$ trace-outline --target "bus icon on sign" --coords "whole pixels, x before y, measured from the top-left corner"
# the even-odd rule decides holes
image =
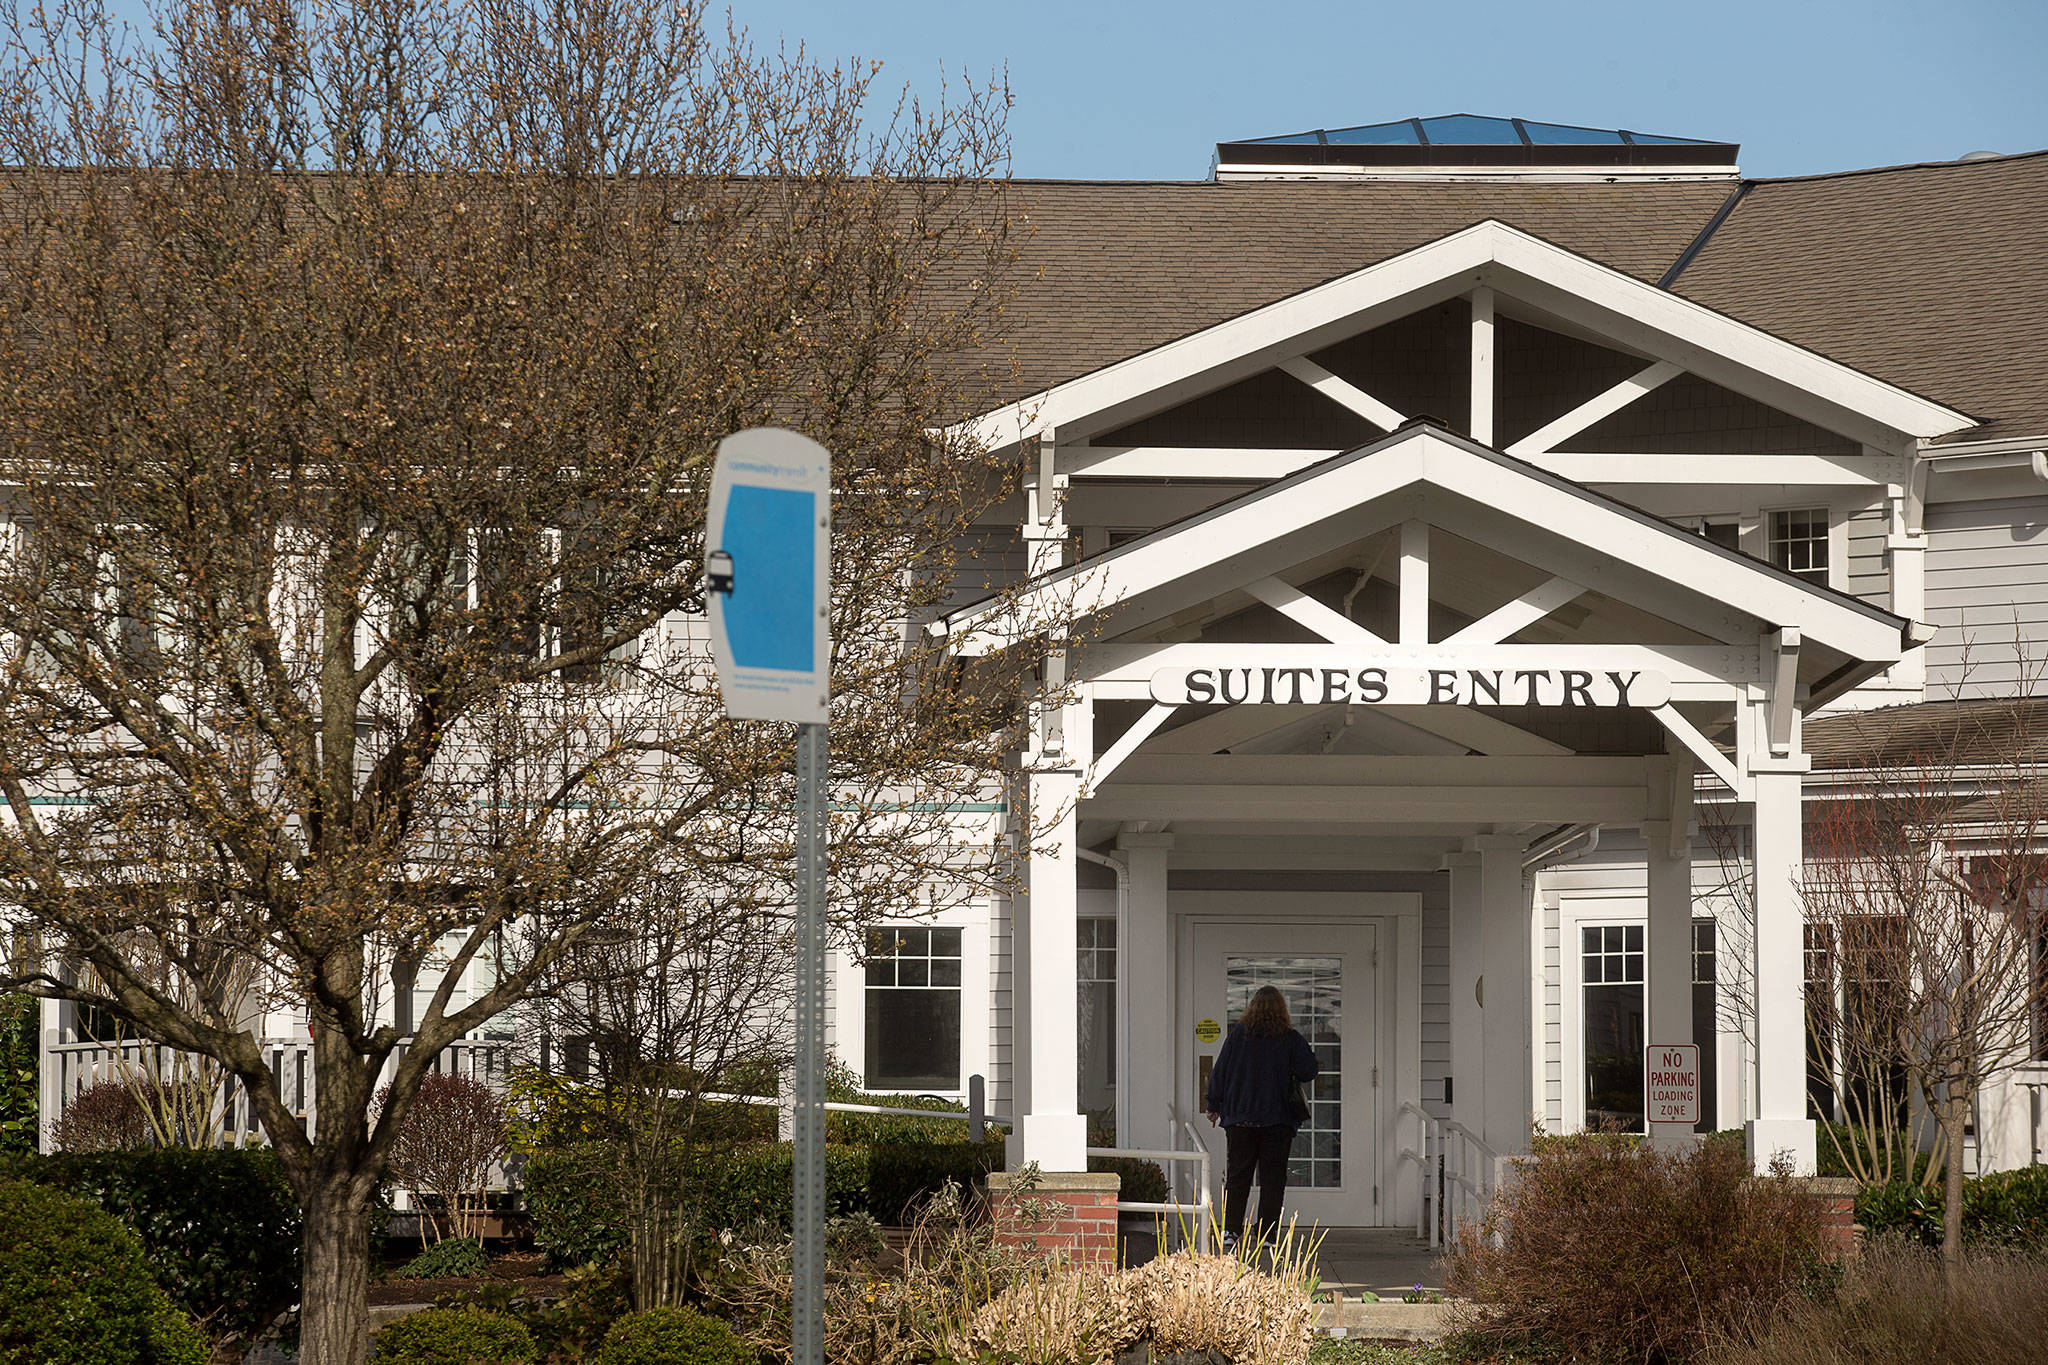
[[[1651,1123],[1697,1125],[1701,1118],[1701,1092],[1700,1051],[1698,1045],[1652,1045],[1645,1048],[1645,1086],[1646,1118]]]

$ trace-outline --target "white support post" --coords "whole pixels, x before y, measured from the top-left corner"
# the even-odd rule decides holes
[[[1086,1119],[1078,1112],[1076,814],[1081,775],[1072,766],[1035,769],[1028,778],[1030,808],[1029,891],[1021,926],[1026,942],[1019,946],[1020,964],[1027,969],[1015,999],[1023,1006],[1018,1032],[1030,1034],[1024,1063],[1025,1097],[1019,1108],[1020,1158],[1048,1172],[1078,1172],[1086,1170]]]
[[[1488,446],[1494,445],[1495,371],[1495,296],[1491,288],[1481,287],[1474,290],[1471,296],[1470,370],[1471,382],[1469,434],[1473,440]]]
[[[1925,564],[1928,539],[1924,531],[1922,503],[1909,484],[1888,487],[1889,528],[1886,541],[1890,578],[1890,608],[1894,614],[1916,621],[1926,619]],[[1916,649],[1891,670],[1893,683],[1905,687],[1925,687],[1925,653]]]
[[[1121,1109],[1118,1145],[1165,1149],[1175,1145],[1170,1118],[1175,1086],[1173,1010],[1162,1006],[1174,999],[1174,949],[1167,893],[1168,860],[1175,840],[1170,832],[1135,832],[1121,833],[1117,841],[1130,871],[1123,936],[1117,947],[1123,965],[1125,998],[1118,1002],[1119,1018],[1126,1021],[1126,1052],[1119,1065]]]
[[[1817,1133],[1807,1117],[1804,990],[1804,910],[1798,885],[1803,859],[1801,779],[1811,761],[1799,754],[1776,758],[1753,752],[1747,761],[1754,792],[1753,823],[1755,928],[1753,937],[1757,1095],[1755,1117],[1747,1124],[1748,1150],[1753,1168],[1762,1173],[1780,1151],[1790,1156],[1795,1174],[1814,1174]]]
[[[1647,1042],[1652,1048],[1693,1044],[1691,955],[1692,921],[1691,852],[1683,813],[1675,812],[1665,818],[1644,821],[1640,829],[1647,845],[1646,891],[1647,913]],[[1654,1114],[1647,1125],[1652,1147],[1681,1148],[1692,1143],[1692,1124],[1655,1121]]]
[[[1399,604],[1399,643],[1404,646],[1417,647],[1429,645],[1429,525],[1418,520],[1402,523],[1400,531]]]
[[[1480,1111],[1484,1116],[1483,1138],[1497,1154],[1508,1155],[1526,1151],[1534,1108],[1530,1085],[1530,1017],[1527,994],[1532,909],[1521,861],[1526,841],[1519,835],[1495,834],[1467,838],[1466,845],[1478,854],[1481,908],[1481,1013],[1484,1051]]]
[[[1480,978],[1484,970],[1481,857],[1475,851],[1446,854],[1443,861],[1450,874],[1450,1067],[1450,1116],[1474,1132],[1482,1132],[1485,1067],[1484,1023],[1479,1000]]]

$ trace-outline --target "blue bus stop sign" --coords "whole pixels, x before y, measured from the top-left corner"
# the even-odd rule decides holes
[[[830,476],[828,451],[807,437],[780,429],[757,427],[722,439],[717,452],[706,526],[706,600],[715,664],[729,717],[820,724],[826,721],[829,696],[829,636],[826,610],[829,584]]]

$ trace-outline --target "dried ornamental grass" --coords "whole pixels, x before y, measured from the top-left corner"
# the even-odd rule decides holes
[[[1155,1260],[1123,1275],[1132,1282],[1143,1307],[1155,1354],[1215,1350],[1239,1365],[1303,1365],[1312,1340],[1310,1294],[1299,1280],[1266,1274],[1234,1257],[1183,1253]]]
[[[992,1356],[1029,1365],[1104,1365],[1140,1338],[1146,1325],[1147,1288],[1131,1277],[1047,1258],[975,1312],[950,1353],[968,1359]]]

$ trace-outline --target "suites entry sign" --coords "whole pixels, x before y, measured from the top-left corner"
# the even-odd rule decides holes
[[[1536,659],[1516,668],[1460,665],[1452,655],[1438,659],[1380,658],[1363,654],[1334,666],[1327,655],[1296,667],[1267,653],[1258,664],[1163,669],[1150,675],[1149,688],[1153,701],[1171,704],[1222,705],[1329,704],[1599,708],[1657,707],[1671,699],[1667,676],[1647,669],[1546,666]]]

